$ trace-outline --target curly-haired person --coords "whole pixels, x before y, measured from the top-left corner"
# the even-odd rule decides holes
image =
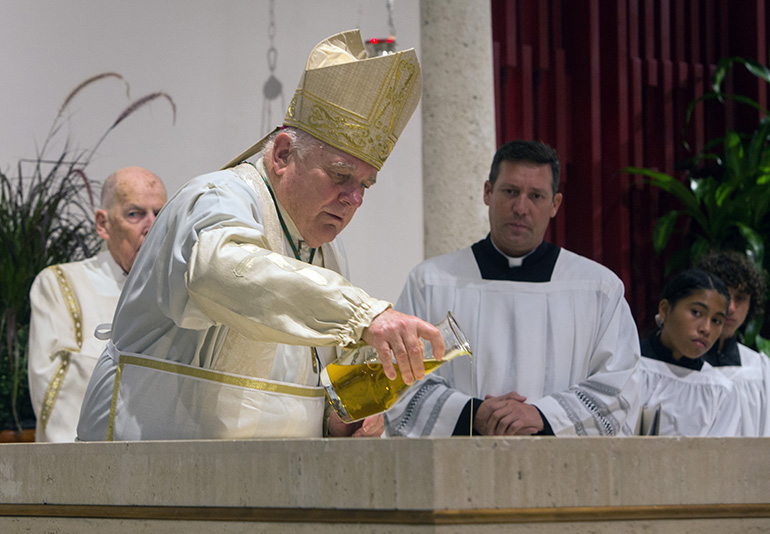
[[[736,332],[746,321],[758,313],[762,308],[766,291],[766,282],[763,275],[744,254],[734,251],[717,251],[709,254],[699,262],[698,268],[716,275],[723,280],[731,295],[727,316],[720,339],[702,358],[724,373],[726,377],[732,380],[738,392],[741,404],[742,424],[740,435],[747,436],[770,436],[770,358],[753,350],[738,342]]]

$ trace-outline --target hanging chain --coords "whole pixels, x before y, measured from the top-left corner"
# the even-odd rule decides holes
[[[270,0],[269,5],[269,17],[268,34],[270,45],[267,51],[267,58],[268,68],[271,74],[274,74],[277,61],[277,51],[274,42],[276,32],[274,6],[274,0]]]
[[[396,33],[395,26],[393,20],[393,0],[386,0],[386,7],[387,7],[390,36],[396,37]]]
[[[275,74],[278,53],[275,46],[276,26],[274,9],[275,5],[274,0],[270,0],[269,5],[269,20],[267,33],[269,38],[269,46],[267,50],[267,62],[269,74],[268,78],[263,86],[262,127],[262,131],[268,131],[274,127],[272,113],[272,102],[278,103],[279,96],[281,108],[283,105],[283,89],[282,84]],[[283,109],[279,110],[282,114]]]

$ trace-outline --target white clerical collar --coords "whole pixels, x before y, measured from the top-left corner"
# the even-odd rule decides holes
[[[537,247],[528,253],[523,256],[519,257],[512,257],[507,255],[498,248],[494,243],[494,241],[490,240],[497,251],[507,259],[510,268],[516,267],[520,267],[523,263],[524,259],[533,253],[537,248]]]

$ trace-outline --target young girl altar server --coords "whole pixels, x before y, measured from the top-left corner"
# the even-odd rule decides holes
[[[665,287],[660,299],[657,317],[660,329],[641,342],[642,355],[640,368],[643,376],[642,404],[648,410],[660,407],[659,422],[659,434],[675,436],[735,436],[740,426],[740,414],[737,394],[730,380],[701,358],[720,337],[728,308],[729,293],[723,282],[717,277],[700,270],[689,270],[676,275]]]

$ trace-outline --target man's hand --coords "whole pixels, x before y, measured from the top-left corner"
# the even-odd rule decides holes
[[[489,395],[485,396],[485,401],[481,404],[474,418],[473,426],[476,431],[483,435],[531,435],[543,430],[544,424],[539,412],[535,406],[525,403],[526,398],[515,392],[496,397]]]
[[[343,422],[336,413],[332,411],[328,424],[328,432],[330,437],[380,437],[384,431],[384,419],[381,413],[350,424]]]
[[[432,344],[434,357],[440,360],[444,353],[444,343],[439,331],[435,326],[416,317],[404,314],[389,308],[377,316],[364,331],[362,336],[362,340],[376,349],[382,363],[384,372],[388,378],[392,380],[396,378],[396,373],[391,357],[391,352],[395,357],[404,383],[409,384],[425,377],[424,362],[424,346],[421,338],[425,339]]]

